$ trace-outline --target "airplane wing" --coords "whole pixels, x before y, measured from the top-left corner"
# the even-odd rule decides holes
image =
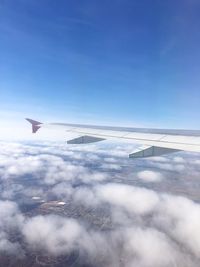
[[[66,123],[43,123],[27,118],[26,120],[30,122],[32,126],[32,132],[35,133],[42,127],[55,128],[61,128],[68,132],[75,133],[77,137],[67,142],[69,144],[85,144],[97,142],[105,140],[116,139],[123,140],[135,143],[138,143],[142,145],[142,147],[132,152],[129,156],[131,158],[142,158],[162,155],[175,152],[182,151],[200,152],[200,130],[186,130],[164,129],[133,128],[119,127],[102,126],[90,125],[72,124]]]

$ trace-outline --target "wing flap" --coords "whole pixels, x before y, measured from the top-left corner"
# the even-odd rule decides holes
[[[91,136],[86,135],[84,136],[83,136],[67,141],[68,144],[85,144],[97,142],[105,140],[106,139],[102,138]]]
[[[144,147],[141,149],[139,149],[130,154],[129,153],[129,158],[143,158],[156,156],[160,156],[166,154],[177,152],[181,151],[177,149],[166,148],[164,147],[150,146],[146,146],[148,147]]]

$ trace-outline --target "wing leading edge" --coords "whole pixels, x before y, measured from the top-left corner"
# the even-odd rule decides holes
[[[118,139],[141,144],[144,146],[140,149],[135,151],[128,156],[131,158],[141,158],[148,157],[157,156],[180,151],[200,152],[200,131],[196,130],[177,130],[159,129],[137,128],[114,127],[104,126],[86,125],[76,124],[54,123],[43,123],[30,119],[25,119],[30,122],[32,126],[32,132],[35,133],[42,127],[55,128],[61,128],[68,132],[74,133],[80,137],[68,141],[67,144],[84,144],[102,141],[107,139],[109,140],[114,139]]]

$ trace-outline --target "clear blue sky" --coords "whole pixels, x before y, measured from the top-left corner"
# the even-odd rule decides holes
[[[51,0],[1,0],[0,5],[0,106],[1,118],[7,114],[14,118],[13,114],[19,114],[23,117],[30,116],[36,119],[52,121],[86,122],[125,125],[133,125],[180,128],[200,128],[200,2],[196,0],[169,0],[165,1],[155,0],[103,0],[99,1],[91,0],[61,0],[57,1]]]

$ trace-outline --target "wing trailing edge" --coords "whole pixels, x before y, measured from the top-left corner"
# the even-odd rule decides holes
[[[200,130],[188,130],[172,129],[174,130],[166,129],[160,129],[138,128],[116,127],[109,126],[87,125],[78,124],[62,123],[42,123],[28,118],[26,119],[32,126],[32,132],[35,133],[42,127],[64,130],[63,131],[72,133],[78,137],[68,141],[67,144],[84,144],[97,142],[105,140],[115,140],[115,139],[138,144],[143,145],[143,147],[138,150],[134,151],[129,156],[129,158],[143,158],[163,155],[179,151],[200,152]]]

